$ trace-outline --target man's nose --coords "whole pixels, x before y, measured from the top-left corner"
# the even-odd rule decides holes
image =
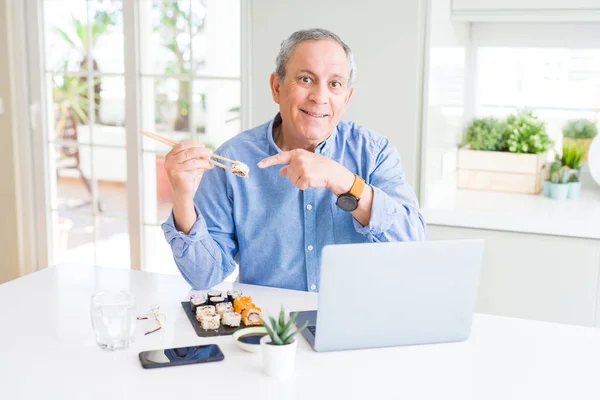
[[[318,85],[314,85],[310,93],[309,98],[312,101],[318,104],[327,104],[328,102],[328,89],[327,84],[322,84]]]

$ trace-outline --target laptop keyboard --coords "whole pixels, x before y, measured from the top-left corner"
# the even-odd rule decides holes
[[[309,331],[310,332],[314,335],[316,335],[316,326],[307,326],[306,330],[307,328]]]

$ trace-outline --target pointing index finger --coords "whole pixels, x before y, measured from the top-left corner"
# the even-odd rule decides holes
[[[291,154],[288,150],[269,157],[265,158],[258,163],[259,168],[264,168],[275,165],[282,164],[289,164],[291,160]]]

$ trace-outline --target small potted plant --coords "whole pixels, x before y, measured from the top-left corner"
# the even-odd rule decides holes
[[[544,196],[549,198],[551,197],[552,177],[554,175],[563,167],[562,163],[560,160],[556,160],[550,164],[548,177],[544,182]]]
[[[575,120],[569,120],[563,128],[563,144],[576,144],[583,147],[583,156],[582,161],[587,161],[587,154],[592,140],[596,135],[598,131],[596,124],[592,121],[585,119],[579,119]]]
[[[581,183],[578,176],[574,174],[569,175],[568,184],[568,191],[567,198],[570,199],[578,199],[581,188]]]
[[[280,379],[288,379],[293,375],[295,363],[295,355],[297,346],[297,342],[293,337],[307,327],[308,321],[301,328],[294,330],[297,313],[292,314],[290,318],[286,320],[286,314],[282,306],[279,315],[277,319],[270,316],[268,324],[261,316],[261,321],[269,334],[263,336],[260,341],[263,363],[263,370],[269,376]]]
[[[568,180],[570,175],[570,170],[567,166],[563,166],[558,170],[551,174],[550,181],[550,198],[557,200],[563,200],[567,199],[569,188]]]
[[[562,164],[570,169],[570,174],[579,176],[580,171],[583,157],[585,154],[585,149],[582,145],[565,143],[563,145],[561,158],[560,160]]]

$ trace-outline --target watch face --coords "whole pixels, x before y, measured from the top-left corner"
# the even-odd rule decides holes
[[[358,204],[358,202],[356,198],[352,196],[347,194],[344,194],[339,196],[336,202],[336,205],[343,210],[349,212],[353,211],[357,208]]]

